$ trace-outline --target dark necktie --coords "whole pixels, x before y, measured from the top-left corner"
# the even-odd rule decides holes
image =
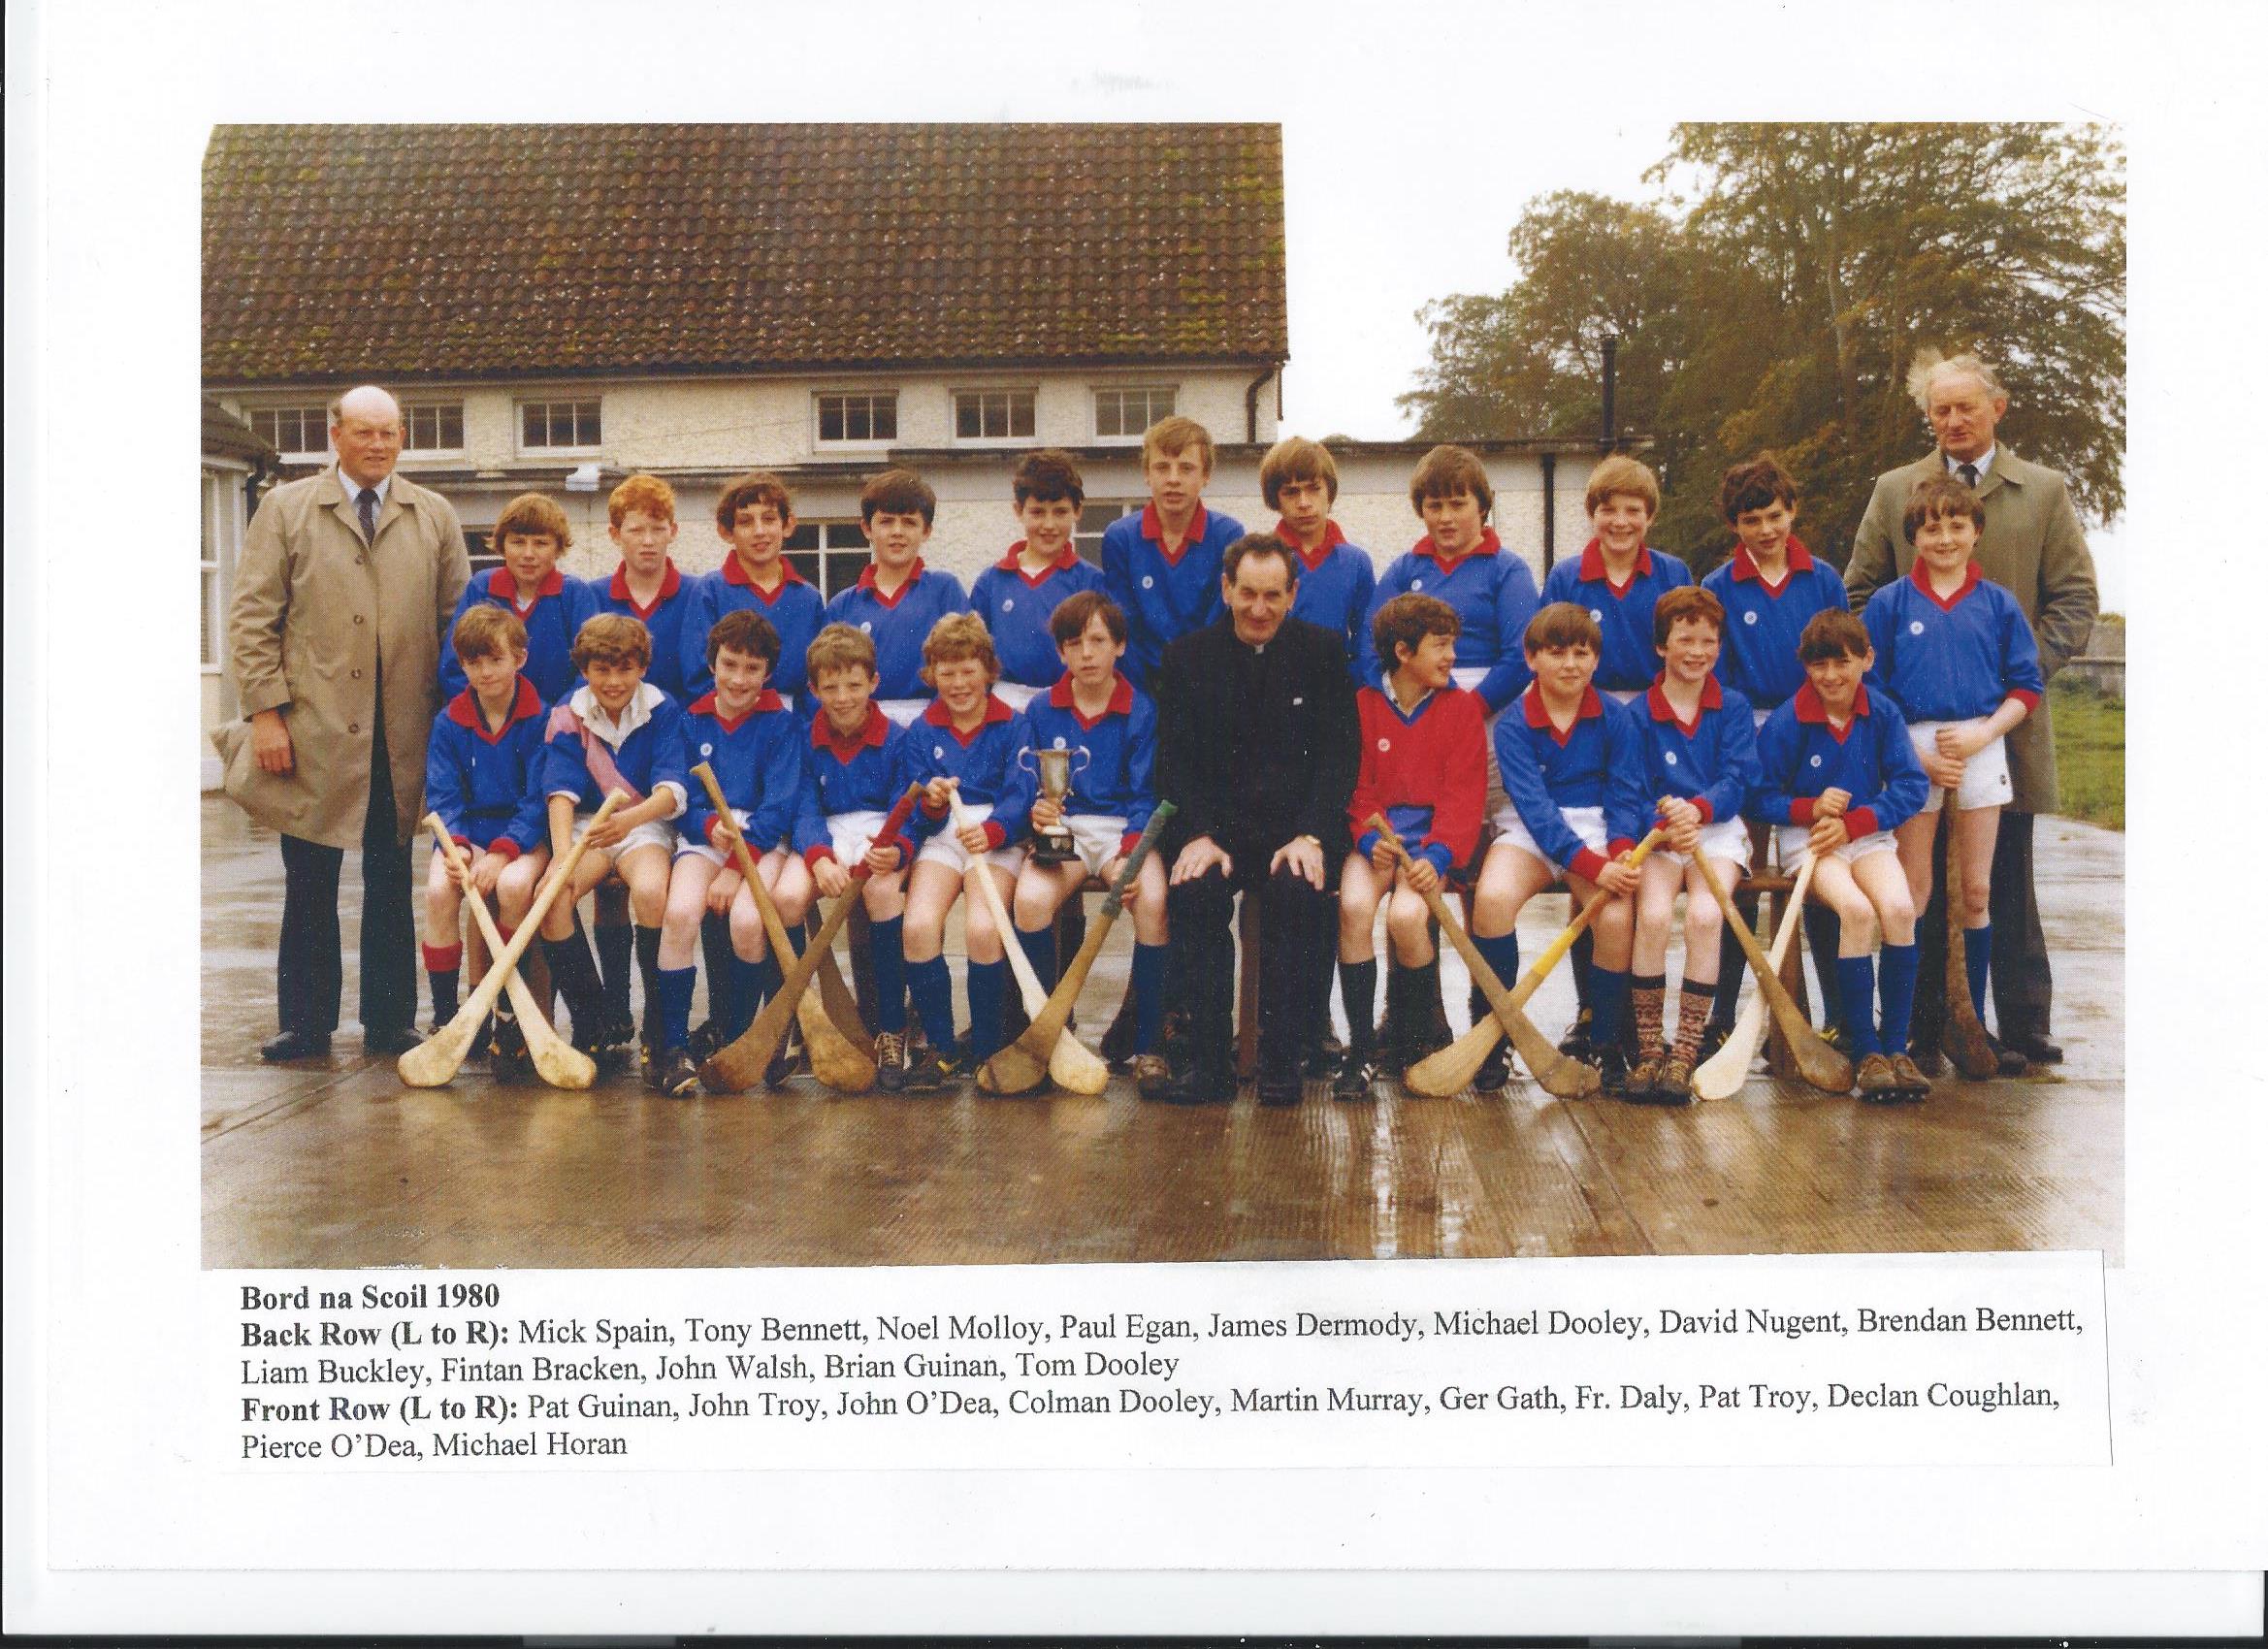
[[[1957,468],[1957,473],[1963,484],[1973,490],[1978,485],[1979,473],[1976,466],[1971,463],[1961,463]]]
[[[374,532],[379,501],[375,488],[365,488],[358,494],[357,506],[362,532],[367,543],[374,541]]]

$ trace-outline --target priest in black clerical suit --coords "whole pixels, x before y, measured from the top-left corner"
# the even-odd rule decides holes
[[[1264,1105],[1295,1105],[1301,1096],[1301,1062],[1310,1031],[1322,1021],[1336,949],[1335,883],[1348,841],[1346,811],[1359,767],[1359,726],[1343,637],[1288,616],[1299,568],[1297,557],[1274,534],[1250,534],[1231,544],[1223,558],[1224,618],[1169,645],[1158,673],[1160,730],[1155,791],[1181,810],[1171,824],[1170,943],[1179,999],[1189,1009],[1190,1054],[1170,1083],[1147,1088],[1145,1097],[1190,1103],[1221,1103],[1233,1097],[1234,896],[1241,891],[1260,899],[1259,977],[1259,1098]]]

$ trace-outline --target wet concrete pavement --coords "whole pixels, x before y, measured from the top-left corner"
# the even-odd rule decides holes
[[[1498,1099],[1410,1100],[1381,1084],[1375,1102],[1334,1105],[1317,1084],[1298,1110],[1259,1110],[1247,1089],[1234,1106],[1186,1110],[1142,1104],[1122,1079],[1095,1099],[836,1096],[803,1076],[784,1093],[677,1101],[651,1096],[627,1073],[581,1094],[495,1084],[473,1068],[438,1091],[405,1087],[388,1060],[365,1059],[350,1017],[326,1062],[264,1067],[255,1050],[275,1028],[273,967],[282,880],[275,838],[210,795],[204,800],[203,1249],[207,1266],[622,1267],[2095,1248],[2118,1256],[2123,1194],[2123,836],[2061,820],[2040,820],[2041,902],[2057,971],[2057,1028],[2070,1058],[2057,1075],[1998,1084],[1941,1082],[1925,1106],[1877,1110],[1757,1075],[1735,1099],[1671,1112],[1604,1100],[1562,1104],[1523,1081]],[[1098,1029],[1123,993],[1129,937],[1116,931],[1081,1000],[1082,1023]],[[1548,1034],[1572,1017],[1571,986],[1563,967],[1530,1007]],[[1523,947],[1532,956],[1565,921],[1565,900],[1550,897],[1523,914]],[[357,871],[344,872],[345,1015],[354,1013]],[[1461,1002],[1465,984],[1452,953],[1444,968]]]

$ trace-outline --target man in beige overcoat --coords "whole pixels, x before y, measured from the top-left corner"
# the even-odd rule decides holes
[[[363,855],[360,1011],[367,1051],[392,1055],[415,1044],[416,957],[407,851],[422,806],[428,734],[438,706],[437,664],[443,628],[470,575],[461,526],[449,502],[393,473],[404,442],[400,407],[385,390],[367,385],[342,395],[331,414],[335,468],[273,490],[250,521],[237,568],[227,630],[231,673],[245,719],[215,735],[226,765],[225,791],[256,821],[280,832],[286,890],[277,970],[278,1035],[261,1049],[270,1061],[322,1056],[338,1024],[342,972],[337,891],[345,848],[359,845]]]
[[[2093,562],[2062,474],[2019,458],[1996,442],[1995,428],[2008,409],[2008,397],[1988,366],[1970,354],[1943,360],[1930,351],[1917,362],[1909,382],[1937,440],[1929,457],[1878,477],[1854,544],[1845,579],[1854,610],[1863,609],[1871,592],[1910,572],[1916,554],[1901,526],[1912,487],[1931,473],[1951,473],[1978,491],[1987,518],[1975,559],[1984,577],[2009,590],[2033,627],[2044,673],[2050,679],[2086,646],[2098,611]],[[1993,870],[1991,972],[2000,1043],[2028,1060],[2053,1064],[2063,1057],[2051,1036],[2052,978],[2033,885],[2033,816],[2057,807],[2057,788],[2049,706],[2045,700],[2006,739],[2014,794],[2002,812]],[[1940,955],[1944,877],[1939,873],[1931,906]],[[1915,1041],[1922,1044],[1925,1030],[1918,1006]]]

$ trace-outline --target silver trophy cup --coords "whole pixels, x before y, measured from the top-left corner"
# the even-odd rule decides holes
[[[1018,762],[1028,771],[1035,770],[1042,793],[1060,807],[1071,793],[1071,778],[1086,766],[1092,758],[1086,748],[1046,747],[1019,752]],[[1074,838],[1060,822],[1053,828],[1034,828],[1033,861],[1045,864],[1059,864],[1073,862],[1078,857]],[[1075,756],[1080,759],[1076,767],[1073,763]]]

